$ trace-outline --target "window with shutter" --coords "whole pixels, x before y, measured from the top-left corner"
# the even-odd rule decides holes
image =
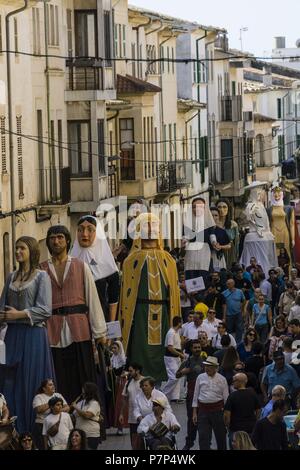
[[[105,50],[105,54],[106,64],[109,68],[111,65],[112,50],[111,37],[111,15],[110,11],[104,11],[104,32]]]
[[[15,54],[17,57],[19,49],[18,46],[18,23],[16,18],[14,18],[14,44]]]
[[[0,54],[2,54],[2,52],[1,52],[3,47],[2,34],[2,15],[0,15]]]
[[[97,125],[98,127],[98,149],[99,169],[99,175],[103,176],[106,175],[106,171],[105,152],[105,138],[104,123],[104,119],[98,119]]]
[[[135,43],[132,43],[131,46],[132,65],[132,76],[136,77],[136,64],[135,60],[136,56],[135,51],[136,48]]]
[[[2,174],[5,173],[7,173],[7,162],[6,143],[6,133],[5,128],[6,122],[6,118],[5,116],[1,116],[0,118],[0,122],[1,142],[1,152],[2,170]]]
[[[59,46],[59,12],[58,7],[59,6],[50,4],[51,5],[47,5],[47,19],[48,33],[47,38],[49,47],[50,46],[55,47]]]
[[[72,14],[72,10],[68,9],[66,10],[67,18],[67,38],[68,52],[68,56],[72,57],[73,53],[73,27]]]
[[[126,58],[126,26],[124,25],[122,25],[122,46],[123,58]]]
[[[144,178],[146,179],[148,178],[148,174],[147,159],[148,158],[147,153],[147,143],[146,145],[147,138],[146,119],[146,117],[143,117],[143,139],[144,143],[143,145],[144,151]]]
[[[118,24],[115,24],[114,27],[114,45],[115,51],[114,49],[115,57],[118,58],[119,56],[119,50],[118,33]]]
[[[23,169],[23,157],[22,136],[22,116],[18,116],[16,117],[17,129],[17,152],[18,174],[18,179],[19,195],[19,199],[25,198],[24,197],[24,190]]]

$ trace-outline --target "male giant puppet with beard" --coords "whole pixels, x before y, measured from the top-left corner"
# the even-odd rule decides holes
[[[159,382],[167,379],[164,361],[165,349],[164,345],[165,337],[172,324],[172,319],[180,314],[180,297],[176,264],[173,258],[163,248],[160,234],[159,219],[151,213],[139,215],[136,221],[136,234],[130,254],[124,261],[120,302],[120,318],[124,348],[129,362],[136,361],[142,365],[144,375],[153,376]]]

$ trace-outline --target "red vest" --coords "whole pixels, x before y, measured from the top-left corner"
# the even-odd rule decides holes
[[[84,275],[84,263],[76,258],[72,258],[69,270],[62,286],[59,285],[51,271],[48,262],[41,263],[41,268],[47,272],[51,280],[52,288],[52,306],[53,310],[63,307],[82,305],[86,305]],[[73,342],[79,342],[91,340],[91,335],[88,312],[84,313],[74,313],[65,315],[66,320],[70,330]],[[53,315],[47,322],[47,327],[50,346],[56,346],[60,340],[64,316],[60,315]]]

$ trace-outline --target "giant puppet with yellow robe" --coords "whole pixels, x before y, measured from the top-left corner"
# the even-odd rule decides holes
[[[120,305],[120,319],[123,342],[128,360],[140,363],[143,368],[143,375],[152,376],[159,382],[167,379],[164,361],[165,348],[164,343],[166,334],[172,325],[172,319],[180,314],[180,295],[176,263],[169,253],[164,250],[160,233],[159,220],[154,214],[148,213],[139,216],[136,220],[136,234],[130,254],[124,262],[123,268]]]

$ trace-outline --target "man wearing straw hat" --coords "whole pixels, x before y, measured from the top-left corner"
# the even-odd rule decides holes
[[[212,431],[214,431],[218,450],[226,450],[226,430],[223,419],[223,412],[224,404],[229,396],[227,381],[218,371],[219,364],[216,357],[208,356],[204,363],[205,369],[205,373],[199,375],[196,381],[193,402],[193,418],[194,424],[198,423],[199,444],[200,450],[210,450]]]

